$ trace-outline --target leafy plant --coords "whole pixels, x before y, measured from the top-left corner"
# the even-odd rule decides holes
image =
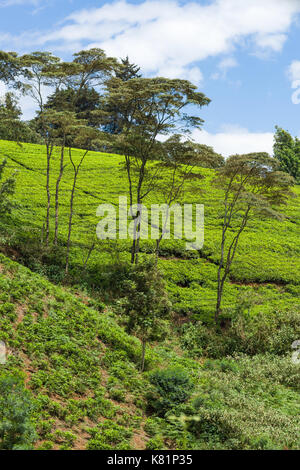
[[[30,393],[24,387],[22,380],[16,376],[1,374],[0,377],[0,449],[5,450],[13,450],[28,449],[32,448],[33,442],[36,440],[37,436],[33,422],[34,402]]]
[[[170,369],[160,370],[150,374],[150,381],[154,387],[154,391],[148,394],[148,402],[152,409],[153,409],[160,415],[162,415],[173,407],[185,402],[189,397],[193,388],[193,385],[186,371],[181,369],[168,368]]]

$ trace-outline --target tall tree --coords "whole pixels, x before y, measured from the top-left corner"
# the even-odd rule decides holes
[[[140,70],[139,66],[135,64],[130,62],[128,56],[124,60],[122,58],[120,63],[118,62],[114,68],[115,77],[123,82],[126,82],[135,78],[141,78]],[[106,121],[103,130],[111,134],[117,134],[121,132],[119,111],[118,106],[111,102],[108,104],[106,103],[105,109],[106,117]]]
[[[69,264],[72,232],[74,211],[74,201],[79,172],[86,157],[89,150],[82,150],[80,157],[75,158],[73,155],[73,151],[71,147],[68,148],[69,160],[73,169],[73,179],[70,197],[69,210],[69,220],[68,227],[67,248],[66,257],[65,274],[67,275],[69,271]],[[93,147],[93,145],[97,145],[99,139],[101,139],[101,133],[95,129],[87,126],[85,122],[77,120],[74,124],[69,127],[69,132],[73,132],[74,138],[71,140],[74,141],[76,147],[83,149],[88,149]]]
[[[86,87],[77,92],[73,88],[61,89],[57,89],[48,99],[45,105],[45,109],[51,109],[60,112],[66,111],[75,113],[77,118],[86,120],[89,126],[99,128],[101,120],[98,112],[100,108],[100,94],[93,88],[88,88]]]
[[[154,262],[151,259],[130,268],[123,284],[125,295],[125,301],[123,304],[125,313],[128,317],[127,329],[130,333],[134,334],[140,339],[142,347],[141,362],[141,371],[144,371],[146,346],[149,341],[159,339],[162,335],[162,321],[167,318],[170,312],[171,305],[168,299],[162,274],[156,267]]]
[[[82,89],[89,89],[93,88],[97,90],[102,87],[105,81],[110,78],[117,63],[116,59],[107,56],[103,50],[98,48],[92,48],[94,49],[84,50],[74,54],[74,58],[72,62],[63,62],[55,64],[48,70],[50,76],[60,79],[60,88],[72,89],[76,92],[75,97]]]
[[[28,87],[28,93],[38,106],[41,116],[44,110],[45,94],[45,89],[55,86],[57,79],[48,75],[49,68],[60,63],[60,59],[49,52],[42,52],[38,51],[30,54],[23,55],[20,59],[27,78],[26,82]]]
[[[86,120],[91,127],[99,128],[102,117],[101,106],[99,99],[101,95],[98,93],[102,90],[104,82],[111,77],[117,64],[117,60],[111,57],[107,57],[103,50],[98,48],[94,48],[89,50],[84,50],[74,54],[74,58],[72,62],[63,62],[51,65],[48,70],[48,76],[52,77],[56,80],[58,85],[54,94],[49,99],[47,107],[61,111],[65,110],[76,113],[78,118]]]
[[[158,259],[160,246],[161,242],[165,236],[169,236],[170,220],[170,215],[173,205],[182,199],[186,182],[193,180],[194,182],[195,191],[198,191],[196,182],[204,177],[200,174],[199,167],[219,167],[223,161],[223,157],[215,153],[212,148],[199,144],[197,144],[189,140],[183,140],[181,135],[174,135],[162,144],[161,158],[162,162],[160,166],[159,178],[157,186],[160,196],[163,200],[165,205],[165,209],[162,214],[162,224],[158,226],[159,232],[159,236],[156,241],[156,260]],[[176,228],[174,224],[174,237],[176,234]]]
[[[121,62],[116,65],[115,70],[115,74],[118,79],[120,79],[125,82],[134,78],[141,78],[140,70],[141,70],[139,66],[129,61],[128,55],[125,59],[121,59]]]
[[[38,128],[46,147],[46,193],[47,197],[46,220],[46,245],[48,245],[50,233],[50,220],[51,198],[50,183],[51,161],[54,145],[51,123],[48,122],[44,107],[45,94],[45,87],[55,86],[58,77],[50,76],[48,74],[49,68],[60,63],[60,59],[48,52],[37,52],[25,55],[21,58],[24,69],[26,71],[28,91],[29,94],[36,103],[39,110],[37,121],[37,128]]]
[[[285,203],[292,194],[290,189],[294,182],[293,178],[286,173],[278,171],[279,162],[265,153],[255,153],[243,155],[234,155],[228,158],[225,164],[218,172],[215,182],[216,186],[224,191],[224,210],[218,272],[217,305],[216,303],[215,320],[217,324],[222,310],[222,301],[225,281],[228,277],[238,246],[241,236],[247,226],[251,216],[256,213],[269,217],[281,218],[284,216],[275,208]]]
[[[110,136],[114,149],[125,156],[125,169],[127,174],[129,189],[130,205],[136,204],[137,212],[132,216],[134,221],[133,239],[131,259],[132,263],[137,263],[140,245],[139,234],[142,204],[144,200],[154,188],[155,183],[159,176],[160,169],[158,159],[161,155],[162,145],[159,139],[161,135],[167,135],[172,132],[186,132],[193,128],[199,128],[204,123],[202,119],[184,112],[187,107],[196,106],[200,108],[211,101],[203,94],[197,91],[195,86],[185,80],[158,78],[149,79],[141,78],[132,79],[125,82],[120,79],[114,78],[106,82],[105,109],[114,106],[118,108],[117,127],[122,129],[122,133]],[[104,121],[111,118],[104,114]]]
[[[276,127],[276,132],[274,136],[274,156],[280,163],[280,169],[294,177],[296,181],[300,183],[300,143],[297,137],[294,139],[289,132],[277,126]]]
[[[14,88],[24,90],[24,85],[23,81],[24,73],[23,65],[21,60],[17,53],[11,52],[0,51],[0,81],[2,81],[6,84]]]
[[[65,160],[65,153],[66,149],[71,147],[77,137],[78,126],[79,127],[83,126],[83,121],[78,121],[75,114],[69,111],[59,112],[54,110],[50,110],[44,114],[49,127],[48,133],[51,134],[51,140],[55,145],[60,147],[60,152],[59,173],[56,180],[55,189],[55,222],[54,241],[54,245],[58,245],[59,215],[59,207],[60,185],[66,165]]]
[[[0,139],[7,140],[22,142],[38,143],[40,139],[39,134],[32,129],[27,123],[21,120],[21,116],[22,112],[18,104],[18,100],[15,94],[11,92],[7,92],[3,97],[0,97]]]

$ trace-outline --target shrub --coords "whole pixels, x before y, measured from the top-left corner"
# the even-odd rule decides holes
[[[189,398],[193,385],[190,381],[188,374],[184,370],[177,368],[169,368],[171,369],[159,370],[150,375],[150,382],[154,385],[154,390],[148,393],[148,402],[151,408],[152,408],[160,415],[162,415],[175,406],[185,402]]]
[[[243,353],[251,355],[256,355],[262,353],[269,353],[283,355],[290,351],[292,343],[300,337],[300,315],[295,311],[283,310],[270,313],[263,312],[250,315],[237,309],[232,315],[231,324],[227,329],[220,332],[216,331],[213,327],[208,327],[199,322],[195,324],[187,324],[183,326],[181,330],[180,341],[183,348],[192,352],[194,356],[199,356],[204,355],[213,358],[219,358],[236,353]]]
[[[88,443],[87,448],[89,450],[111,450],[116,448],[119,450],[130,450],[130,444],[129,442],[132,436],[132,432],[131,429],[126,428],[117,424],[111,420],[107,420],[96,427],[87,429],[88,434],[90,434],[91,438]]]
[[[147,442],[146,449],[149,450],[163,450],[165,446],[164,443],[164,442],[161,436],[158,435],[153,438],[152,438]]]
[[[33,401],[31,395],[24,387],[22,380],[18,377],[2,375],[0,377],[0,449],[5,450],[30,449],[37,436],[35,430],[32,420],[32,415],[34,408]]]

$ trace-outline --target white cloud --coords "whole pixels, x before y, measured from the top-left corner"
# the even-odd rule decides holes
[[[178,0],[147,0],[139,4],[132,4],[125,0],[120,0],[113,3],[107,3],[100,7],[76,11],[68,17],[62,25],[51,31],[40,33],[26,33],[19,37],[10,38],[9,43],[23,49],[36,45],[58,50],[71,51],[83,47],[101,47],[109,54],[121,58],[128,54],[131,59],[140,65],[145,73],[187,78],[199,83],[203,78],[197,62],[213,56],[232,56],[236,47],[249,47],[257,51],[281,51],[290,27],[300,10],[300,0],[248,0],[247,2],[239,0],[214,0],[205,5],[191,0],[183,4]],[[235,65],[233,57],[227,57],[220,65],[219,73],[225,73],[226,69]]]
[[[231,68],[237,67],[238,65],[237,60],[232,57],[227,57],[223,59],[222,59],[220,63],[218,65],[218,69],[219,71],[213,74],[212,77],[215,80],[221,78],[225,78],[227,74],[227,71]]]
[[[300,61],[298,60],[294,60],[290,65],[287,70],[288,76],[291,82],[291,88],[295,90],[292,95],[291,99],[293,104],[297,104],[296,105],[300,104]]]
[[[257,45],[263,49],[267,48],[268,49],[269,48],[275,52],[279,52],[281,51],[286,40],[286,34],[262,34],[257,36],[256,41]]]
[[[213,147],[215,151],[227,157],[234,154],[242,154],[254,152],[266,152],[272,155],[273,151],[273,138],[274,134],[270,132],[261,133],[257,132],[255,133],[235,125],[223,125],[221,132],[214,134],[208,132],[204,130],[198,130],[193,133],[193,137],[195,141]]]
[[[294,83],[300,80],[300,60],[294,60],[290,65],[288,69],[288,75],[292,83],[292,88],[295,88],[299,85]]]

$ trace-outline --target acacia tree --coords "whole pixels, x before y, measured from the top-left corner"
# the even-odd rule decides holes
[[[113,70],[117,63],[116,59],[107,56],[103,50],[98,48],[92,48],[94,49],[84,50],[74,54],[74,58],[72,62],[62,62],[51,65],[47,70],[48,76],[58,80],[58,89],[63,90],[73,90],[73,97],[70,97],[69,104],[72,108],[72,112],[76,106],[76,101],[84,90],[101,89],[105,81],[109,79],[112,76]]]
[[[44,96],[46,86],[49,90],[50,86],[55,86],[56,81],[54,76],[50,77],[48,73],[49,68],[59,63],[60,59],[48,52],[40,52],[38,51],[22,56],[21,60],[23,68],[23,72],[26,77],[27,92],[35,102],[39,108],[38,116],[36,120],[36,124],[45,144],[46,150],[46,189],[47,201],[45,229],[46,235],[46,244],[48,247],[50,232],[50,220],[51,198],[50,183],[51,161],[54,145],[53,134],[51,124],[48,120],[44,107]]]
[[[71,112],[59,112],[51,110],[52,111],[45,111],[45,115],[44,118],[48,125],[48,131],[51,136],[52,143],[60,147],[60,156],[59,171],[55,185],[55,220],[54,241],[54,245],[58,244],[59,214],[59,207],[60,185],[64,171],[67,165],[65,162],[65,153],[66,149],[71,147],[77,135],[78,128],[82,129],[83,121],[78,121],[75,114]]]
[[[118,107],[117,126],[122,132],[111,136],[111,141],[114,149],[125,156],[125,170],[127,174],[130,200],[130,205],[135,204],[138,209],[132,216],[134,222],[133,241],[131,252],[131,263],[137,263],[140,245],[139,239],[140,223],[142,214],[141,209],[143,201],[155,187],[160,169],[159,159],[162,151],[162,145],[159,140],[160,136],[170,134],[171,132],[182,133],[192,128],[202,127],[203,119],[183,112],[187,107],[193,105],[200,108],[211,101],[202,93],[196,91],[196,87],[187,81],[177,79],[173,80],[164,78],[135,78],[124,82],[120,79],[114,78],[106,82],[106,93],[104,97],[104,109],[109,109],[113,106]],[[109,117],[104,114],[103,119],[107,118],[109,123]]]
[[[75,160],[72,148],[69,146],[68,152],[69,156],[69,160],[73,169],[73,179],[70,198],[69,209],[68,235],[67,240],[66,264],[65,267],[65,275],[67,275],[69,271],[69,259],[71,244],[71,239],[74,209],[74,200],[79,171],[89,151],[90,150],[83,150],[81,156]],[[73,141],[76,146],[82,149],[88,149],[98,145],[101,138],[101,133],[95,129],[87,126],[85,121],[77,121],[69,126],[69,133],[73,133]]]
[[[203,179],[203,177],[198,167],[219,167],[224,158],[215,153],[212,148],[201,144],[197,144],[190,140],[182,140],[182,135],[174,135],[162,144],[162,151],[161,158],[162,162],[159,174],[159,178],[157,188],[161,197],[164,201],[165,207],[161,206],[162,210],[162,225],[158,224],[159,236],[156,241],[156,261],[158,260],[160,244],[164,237],[169,232],[170,220],[170,214],[172,206],[182,198],[184,194],[184,188],[187,181],[197,181]],[[174,225],[174,236],[177,228]]]
[[[121,59],[121,62],[116,64],[114,68],[114,74],[116,78],[122,80],[120,81],[126,82],[135,78],[141,78],[140,70],[139,66],[135,64],[130,62],[128,56],[124,59]],[[120,126],[120,122],[119,109],[117,105],[112,102],[108,102],[110,103],[106,103],[105,110],[106,117],[104,129],[103,130],[111,134],[118,134],[123,130]]]
[[[43,52],[37,51],[30,54],[23,55],[20,59],[23,67],[23,72],[27,78],[25,80],[28,89],[27,93],[34,100],[38,107],[41,119],[43,117],[45,94],[45,89],[55,86],[57,82],[56,77],[49,77],[48,72],[49,68],[56,64],[60,64],[60,59],[49,52]]]
[[[285,203],[292,194],[290,189],[294,182],[293,178],[287,174],[278,170],[280,163],[265,153],[254,153],[243,155],[234,155],[228,158],[225,164],[218,172],[215,182],[216,186],[224,191],[224,209],[218,274],[217,301],[215,315],[215,320],[217,324],[222,310],[222,301],[225,282],[229,274],[236,253],[240,238],[248,223],[252,214],[257,213],[269,217],[282,218],[283,216],[276,208]]]
[[[24,82],[23,84],[24,73],[22,61],[18,54],[14,52],[10,52],[0,51],[0,80],[4,82],[5,84],[17,89],[24,91]]]
[[[66,145],[70,146],[71,134],[67,131],[74,127],[76,116],[73,112],[80,101],[82,107],[82,100],[91,86],[101,86],[103,82],[110,74],[115,61],[106,57],[102,49],[93,49],[88,51],[82,51],[74,55],[74,62],[63,62],[48,52],[35,52],[21,57],[23,67],[26,72],[30,95],[37,103],[39,110],[36,124],[45,142],[47,159],[46,180],[47,203],[46,218],[46,245],[49,245],[50,227],[51,193],[50,186],[51,162],[53,154],[54,145],[60,145],[60,168],[59,175],[56,181],[55,202],[55,230],[54,243],[57,244],[58,226],[58,209],[59,187],[64,168],[64,154]],[[44,99],[44,87],[55,87],[57,94],[64,94],[69,91],[69,111],[65,108],[60,112],[45,106]],[[77,126],[81,126],[79,120]],[[66,138],[70,139],[68,144]]]

